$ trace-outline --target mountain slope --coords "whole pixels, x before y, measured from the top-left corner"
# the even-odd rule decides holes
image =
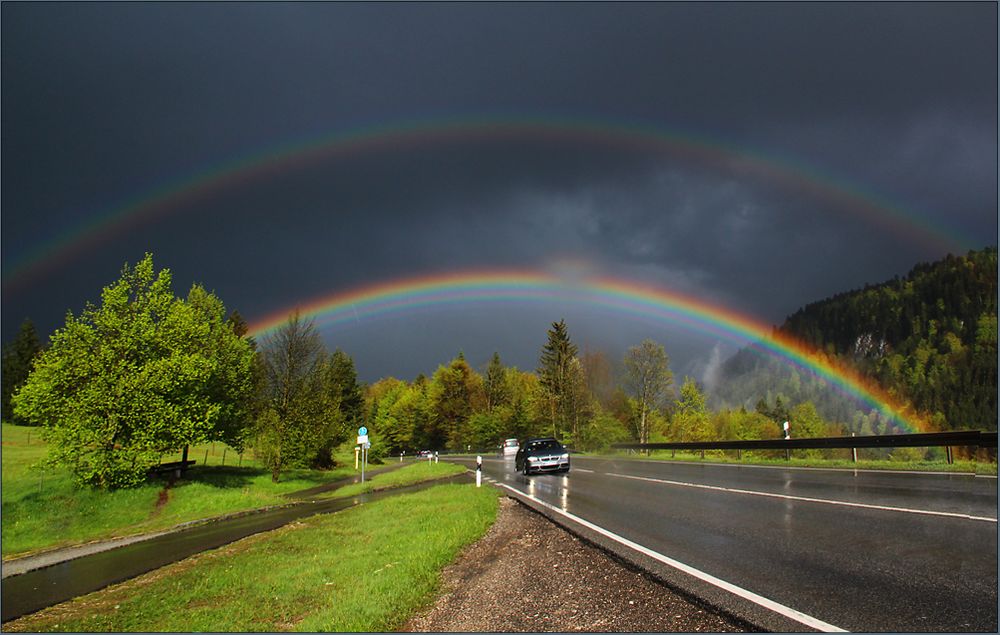
[[[786,319],[779,330],[825,352],[840,363],[848,363],[897,397],[912,404],[917,411],[931,416],[937,429],[997,429],[997,249],[992,247],[962,256],[949,256],[939,262],[918,264],[906,276],[845,293],[807,305]],[[762,398],[781,395],[784,402],[813,401],[825,417],[846,423],[856,432],[882,431],[869,414],[831,393],[822,381],[799,374],[775,361],[764,358],[745,348],[726,363],[720,388],[713,396],[717,405],[752,405]]]

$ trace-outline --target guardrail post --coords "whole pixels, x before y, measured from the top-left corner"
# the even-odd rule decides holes
[[[785,460],[788,461],[790,460],[790,450],[786,448],[785,451]]]
[[[738,461],[741,461],[741,449],[737,448],[737,457]]]
[[[951,465],[952,463],[953,465],[953,458],[952,447],[950,446],[946,446],[946,450],[947,464]]]

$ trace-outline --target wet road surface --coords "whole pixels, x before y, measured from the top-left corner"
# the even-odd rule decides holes
[[[484,457],[484,476],[692,568],[835,628],[857,631],[997,631],[997,480],[965,474],[926,474],[820,470],[622,460],[618,461],[574,457],[572,471],[566,475],[521,475],[514,472],[512,459]],[[739,615],[755,611],[757,622],[778,630],[803,630],[803,622],[763,615],[770,611],[659,562],[652,564],[667,581],[703,594]]]

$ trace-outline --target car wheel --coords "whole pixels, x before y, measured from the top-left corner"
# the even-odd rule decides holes
[[[529,465],[526,461],[523,467],[523,475],[527,477],[530,473]]]

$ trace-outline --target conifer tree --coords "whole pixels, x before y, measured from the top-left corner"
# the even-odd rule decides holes
[[[18,334],[11,343],[4,345],[2,353],[2,378],[2,419],[7,422],[23,424],[27,422],[13,414],[11,402],[12,395],[27,379],[35,358],[42,349],[33,322],[29,319],[25,319],[21,324]]]
[[[496,408],[509,402],[510,396],[510,390],[507,384],[506,372],[504,367],[501,362],[498,352],[494,352],[487,370],[484,385],[484,389],[486,400],[487,412],[491,412]]]
[[[559,438],[559,430],[566,427],[566,406],[568,402],[572,361],[577,355],[577,346],[571,342],[564,319],[553,323],[548,333],[548,339],[542,350],[538,372],[540,383],[549,402],[550,420],[554,437]]]

